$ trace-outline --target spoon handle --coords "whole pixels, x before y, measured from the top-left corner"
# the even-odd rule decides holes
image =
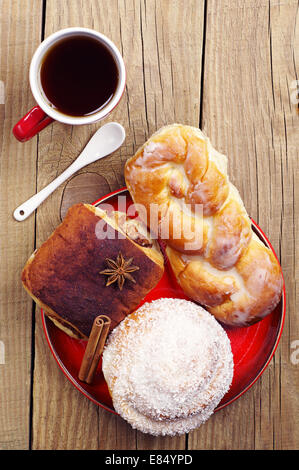
[[[119,148],[122,144],[125,138],[125,130],[119,123],[107,123],[95,132],[95,133],[81,153],[75,161],[59,176],[47,186],[38,193],[33,196],[17,208],[13,214],[14,218],[18,221],[23,221],[60,185],[73,174],[85,166],[107,156]]]
[[[18,221],[22,221],[26,219],[51,193],[67,179],[73,174],[80,169],[85,165],[81,163],[76,160],[67,169],[48,185],[17,208],[15,210],[13,214],[14,218]]]

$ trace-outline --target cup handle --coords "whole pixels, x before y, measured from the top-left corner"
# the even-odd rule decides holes
[[[30,139],[47,126],[54,120],[50,117],[37,105],[30,110],[13,128],[13,134],[19,141],[24,142]]]

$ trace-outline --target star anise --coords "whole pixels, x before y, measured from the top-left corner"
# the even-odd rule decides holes
[[[109,268],[99,272],[102,274],[109,276],[106,285],[107,287],[117,281],[120,290],[122,290],[124,284],[126,279],[130,280],[131,282],[136,283],[135,279],[133,277],[130,273],[132,273],[140,269],[138,268],[140,267],[132,265],[133,259],[134,258],[130,258],[126,261],[120,251],[116,259],[116,260],[111,259],[106,257],[106,262]]]

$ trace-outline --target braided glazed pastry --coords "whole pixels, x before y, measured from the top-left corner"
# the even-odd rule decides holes
[[[205,306],[221,322],[231,325],[247,325],[257,322],[272,311],[280,300],[282,288],[282,279],[280,266],[271,250],[266,247],[252,231],[251,222],[238,191],[228,179],[227,170],[227,158],[215,150],[206,136],[197,128],[176,124],[162,128],[149,139],[126,164],[125,171],[126,183],[135,204],[144,206],[146,213],[140,210],[140,217],[167,243],[166,252],[175,275],[184,292],[193,300]],[[158,220],[156,225],[151,224],[153,203],[160,209],[154,211]]]

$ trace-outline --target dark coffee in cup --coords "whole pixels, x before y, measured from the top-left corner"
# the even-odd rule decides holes
[[[105,44],[93,37],[81,34],[66,37],[55,43],[47,52],[41,64],[40,75],[41,86],[44,94],[50,105],[57,111],[70,116],[87,116],[96,113],[106,106],[112,99],[116,91],[119,79],[117,65],[113,56]]]
[[[126,73],[124,61],[117,47],[109,38],[97,31],[88,28],[72,27],[57,31],[46,38],[37,48],[32,58],[29,73],[30,88],[37,104],[22,117],[13,128],[13,134],[19,141],[24,142],[30,139],[55,120],[68,125],[83,125],[96,123],[107,117],[119,103],[125,90],[126,80]]]

